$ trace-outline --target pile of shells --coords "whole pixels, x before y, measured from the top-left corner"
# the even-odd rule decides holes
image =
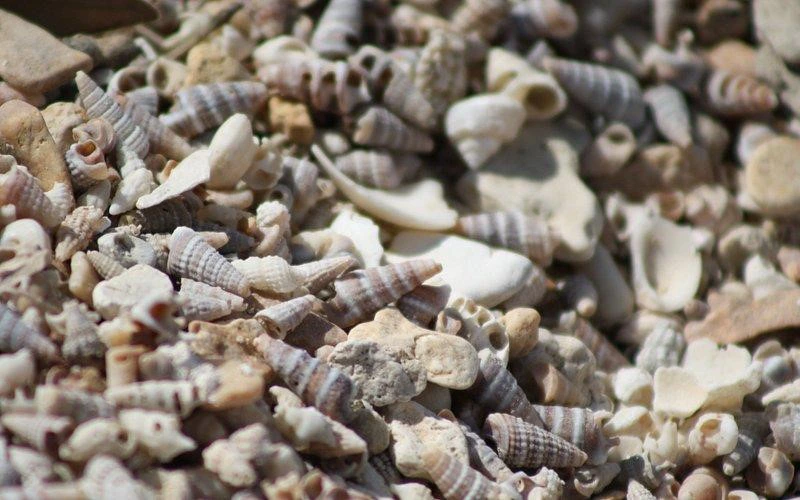
[[[553,499],[562,498],[756,499],[800,493],[800,342],[800,172],[800,4],[783,0],[299,0],[197,1],[157,0],[158,21],[103,33],[58,38],[0,9],[0,61],[0,103],[0,498],[128,499],[251,498]]]

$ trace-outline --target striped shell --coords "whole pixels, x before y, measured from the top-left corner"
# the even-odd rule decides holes
[[[501,246],[525,255],[541,266],[546,267],[552,263],[553,254],[560,241],[556,232],[550,228],[546,220],[536,216],[526,215],[520,212],[493,212],[464,216],[459,218],[456,228],[458,233],[494,246]]]
[[[354,257],[347,255],[343,255],[336,257],[326,258],[291,267],[294,275],[302,277],[302,286],[306,288],[311,294],[316,294],[331,283],[334,280],[346,271],[358,266],[358,261]]]
[[[114,97],[122,108],[131,118],[147,135],[150,141],[152,150],[163,154],[168,158],[177,160],[181,160],[190,154],[194,149],[186,140],[164,125],[159,119],[154,116],[145,108],[126,96],[119,95]]]
[[[769,430],[766,420],[762,414],[756,413],[744,413],[736,417],[736,421],[738,428],[738,437],[734,450],[722,458],[722,470],[725,475],[730,476],[738,475],[755,460],[759,450]],[[786,436],[774,428],[773,433],[778,443]],[[792,424],[791,429],[797,428]]]
[[[593,353],[597,361],[597,368],[609,373],[614,373],[618,368],[630,366],[630,363],[624,355],[600,332],[588,321],[573,313],[568,313],[562,316],[560,323],[560,329],[568,331],[574,337],[578,339],[586,345]]]
[[[591,410],[582,408],[573,408],[561,406],[547,406],[533,405],[541,417],[547,430],[573,444],[588,454],[587,464],[598,465],[606,462],[608,451],[615,443],[616,439],[608,439],[603,429],[603,421],[609,414],[605,412],[595,412]]]
[[[156,380],[152,381],[138,382],[111,387],[104,392],[105,398],[118,407],[127,408],[138,408],[163,411],[177,414],[184,418],[188,416],[192,411],[203,403],[203,399],[200,393],[200,388],[192,382],[186,381]]]
[[[587,460],[587,454],[567,441],[539,427],[507,414],[493,413],[488,416],[484,425],[484,433],[495,443],[499,456],[508,465],[514,467],[536,467],[544,465],[550,467],[579,467]]]
[[[384,189],[393,189],[399,186],[409,174],[417,171],[421,163],[420,158],[413,154],[393,153],[381,150],[369,150],[357,149],[336,158],[335,163],[336,167],[346,175],[362,185]]]
[[[638,82],[628,73],[603,66],[552,57],[545,57],[542,62],[543,66],[553,74],[569,95],[586,108],[611,120],[625,123],[633,128],[637,128],[644,123],[646,116],[645,104]]]
[[[728,116],[737,116],[763,113],[774,109],[778,104],[778,98],[770,87],[749,76],[729,72],[722,70],[716,70],[709,76],[705,86],[705,100],[707,104],[715,113]]]
[[[106,164],[104,155],[97,143],[90,139],[71,144],[65,155],[65,159],[72,178],[73,186],[79,189],[84,189],[103,180],[119,178],[117,172]]]
[[[279,340],[274,339],[266,335],[262,335],[255,341],[255,345],[270,365],[293,392],[302,398],[306,404],[312,405],[325,415],[338,421],[347,422],[352,418],[351,404],[355,388],[351,379],[339,369],[330,366],[311,356],[304,351],[290,346]]]
[[[38,358],[49,361],[53,361],[57,360],[59,356],[58,349],[48,337],[23,321],[17,313],[11,309],[5,304],[0,304],[0,352],[16,352],[24,348],[30,349]]]
[[[443,115],[451,103],[455,102],[466,94],[467,87],[466,44],[462,37],[444,30],[435,30],[430,34],[430,38],[421,51],[414,68],[414,84],[434,109],[438,115]]]
[[[331,0],[316,23],[316,27],[310,41],[311,48],[325,58],[334,59],[345,57],[355,51],[361,38],[362,20],[362,0]]]
[[[55,259],[61,261],[69,260],[76,252],[87,248],[92,241],[95,234],[108,228],[110,224],[109,220],[103,216],[103,211],[94,207],[85,206],[75,208],[59,226],[56,235]]]
[[[450,410],[442,410],[438,416],[456,422],[462,431],[467,442],[467,444],[471,466],[492,480],[500,482],[504,481],[511,477],[513,473],[492,448],[476,433],[467,425],[457,420]]]
[[[558,39],[571,37],[578,28],[578,17],[572,6],[561,0],[525,0],[515,4],[511,11],[511,16],[518,30],[529,39],[542,37]]]
[[[168,268],[170,272],[179,276],[192,279],[216,286],[241,296],[247,296],[249,292],[249,286],[247,278],[242,274],[200,236],[188,227],[181,226],[174,230],[170,239],[169,248]]]
[[[414,323],[427,329],[434,320],[447,305],[450,295],[450,290],[449,286],[438,286],[420,285],[410,292],[397,299],[396,306],[405,317]]]
[[[318,301],[318,299],[312,295],[306,295],[270,306],[256,313],[255,317],[267,332],[280,339],[284,339],[289,332],[299,325],[313,308]]]
[[[119,275],[125,271],[125,267],[123,266],[111,256],[102,253],[98,251],[90,251],[85,254],[87,258],[96,272],[105,279],[109,279]]]
[[[659,132],[671,142],[683,148],[688,147],[692,141],[692,132],[688,107],[681,91],[666,84],[662,84],[648,89],[644,94],[644,99],[653,115],[654,122]]]
[[[296,290],[302,285],[303,277],[296,273],[291,265],[283,258],[276,256],[269,256],[265,257],[250,257],[246,259],[233,260],[232,266],[245,277],[248,284],[252,289],[279,295],[288,294]]]
[[[34,399],[37,412],[68,417],[74,421],[80,423],[96,418],[104,418],[114,416],[115,408],[102,395],[77,389],[70,389],[63,387],[51,385],[39,385],[36,389]]]
[[[315,110],[340,114],[349,114],[358,106],[368,102],[370,98],[361,74],[343,62],[333,62],[320,59],[296,58],[289,58],[269,65],[259,71],[259,76],[266,84],[270,93],[305,103]]]
[[[75,142],[82,142],[90,140],[94,141],[101,151],[105,154],[111,153],[114,149],[117,139],[115,130],[109,122],[103,118],[93,118],[77,126],[72,129],[72,135]]]
[[[175,98],[179,108],[159,117],[162,123],[180,135],[186,137],[193,137],[209,129],[222,124],[225,120],[234,114],[239,113],[252,114],[266,102],[267,96],[266,87],[262,83],[246,81],[211,83],[184,88],[176,94]]]
[[[58,209],[45,194],[35,177],[29,174],[26,168],[17,165],[12,156],[0,155],[0,206],[7,205],[14,205],[16,218],[31,218],[40,222],[47,228],[53,228],[61,222],[61,215]]]
[[[446,500],[461,500],[485,498],[491,498],[496,500],[519,498],[519,494],[514,490],[492,482],[478,472],[441,450],[429,448],[425,450],[421,456],[425,470],[429,472],[432,479]]]
[[[40,414],[14,413],[5,413],[0,418],[0,424],[18,438],[40,451],[52,454],[58,450],[58,446],[64,441],[73,428],[72,420],[66,417]]]
[[[352,138],[355,143],[362,145],[383,148],[400,151],[425,153],[433,150],[434,146],[433,140],[427,133],[404,122],[400,118],[384,107],[376,106],[371,106],[354,119]]]
[[[374,268],[351,271],[334,282],[336,296],[325,304],[326,314],[329,320],[341,327],[348,327],[370,318],[372,314],[381,308],[408,293],[441,270],[441,265],[429,259],[420,259]]]

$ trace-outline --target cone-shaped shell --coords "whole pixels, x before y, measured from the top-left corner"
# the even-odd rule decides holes
[[[616,439],[608,439],[603,430],[603,419],[611,415],[607,412],[602,413],[583,408],[573,408],[561,406],[547,406],[533,405],[545,423],[545,428],[554,434],[568,441],[588,454],[588,463],[592,465],[598,465],[606,462],[609,449],[616,443]]]
[[[192,382],[187,381],[159,380],[131,383],[109,388],[104,393],[106,399],[118,407],[131,408],[139,408],[153,410],[159,410],[177,414],[185,418],[196,408],[204,402],[198,386]]]
[[[281,339],[285,338],[287,334],[300,324],[318,301],[316,297],[312,295],[306,295],[301,297],[295,298],[266,308],[256,313],[255,317],[266,330],[273,335]]]
[[[400,155],[378,150],[366,150],[356,149],[344,155],[338,156],[335,161],[336,168],[360,184],[381,189],[393,189],[399,186],[410,170],[416,170],[420,162],[417,156],[409,154]]]
[[[249,292],[249,285],[246,278],[200,236],[191,229],[181,226],[174,230],[170,239],[169,248],[168,268],[169,272],[214,286],[218,286],[223,289],[241,296],[247,296]]]
[[[507,0],[465,0],[453,14],[451,21],[454,28],[459,32],[463,34],[476,33],[486,40],[491,39],[496,32],[502,21],[507,15],[509,11],[511,2]]]
[[[257,290],[279,295],[288,294],[299,288],[303,281],[303,276],[299,275],[283,258],[276,256],[269,256],[265,257],[251,257],[241,260],[235,260],[232,265],[245,277],[250,287]]]
[[[347,422],[352,418],[350,406],[355,390],[352,380],[344,373],[338,369],[328,365],[301,350],[262,334],[255,342],[256,347],[291,390],[307,404],[312,405],[324,414],[338,421]]]
[[[522,33],[529,38],[537,38],[541,37],[552,38],[568,38],[575,34],[578,27],[578,17],[573,7],[562,0],[528,0],[514,4],[512,9],[511,16]]]
[[[549,266],[552,262],[553,254],[560,241],[557,235],[549,226],[545,219],[534,216],[526,215],[520,212],[495,212],[464,216],[459,219],[456,227],[456,231],[470,238],[485,242],[491,245],[504,247],[522,254],[544,267]]]
[[[58,209],[45,194],[38,182],[27,170],[16,164],[12,156],[0,155],[0,205],[14,205],[16,218],[31,218],[41,222],[47,229],[57,226],[62,219]]]
[[[671,142],[683,148],[688,147],[692,141],[692,132],[688,107],[681,91],[667,84],[663,84],[648,89],[643,96],[653,116],[654,121],[660,133]]]
[[[167,127],[145,108],[124,95],[116,95],[115,99],[136,124],[146,133],[149,138],[152,150],[162,154],[170,159],[181,160],[193,152],[194,148],[183,138]]]
[[[102,118],[110,123],[121,142],[140,158],[144,158],[149,150],[150,146],[148,137],[144,130],[137,126],[130,116],[126,114],[113,98],[108,95],[83,71],[78,71],[75,78],[82,103],[88,115],[93,118]]]
[[[437,286],[421,285],[410,292],[404,295],[396,301],[396,306],[402,313],[405,317],[414,323],[425,328],[429,327],[433,321],[438,315],[447,305],[450,296],[451,290],[449,286]]]
[[[105,279],[109,279],[119,275],[125,271],[125,267],[112,257],[98,251],[88,251],[86,255],[93,268],[99,275]]]
[[[0,417],[0,423],[9,431],[38,450],[49,453],[54,453],[72,429],[72,420],[68,418],[42,414],[14,413],[7,413]]]
[[[544,465],[550,467],[579,467],[587,460],[587,454],[567,441],[541,428],[510,415],[494,413],[488,416],[484,425],[484,432],[496,445],[499,456],[508,465],[514,467],[536,467]]]
[[[421,456],[424,467],[446,500],[460,500],[485,498],[499,499],[509,499],[518,497],[517,492],[493,482],[450,455],[440,450],[428,447]]]
[[[353,256],[346,255],[318,260],[296,266],[292,266],[292,270],[295,276],[302,276],[302,284],[310,293],[315,294],[325,287],[347,270],[358,266],[358,261]]]
[[[361,37],[362,19],[362,0],[331,0],[317,22],[316,27],[310,41],[310,46],[323,57],[330,59],[335,59],[345,57],[355,51]]]
[[[24,322],[17,313],[4,304],[0,304],[0,352],[16,352],[24,348],[29,348],[38,358],[53,362],[59,358],[58,347],[46,336]]]
[[[639,85],[635,78],[628,73],[603,66],[550,57],[545,57],[542,62],[544,67],[551,72],[571,97],[590,110],[606,117],[611,120],[623,122],[635,129],[644,123],[646,117],[645,105]]]
[[[59,226],[56,235],[56,245],[54,253],[56,260],[65,261],[71,258],[77,251],[84,250],[91,242],[95,234],[109,227],[110,221],[103,216],[103,210],[90,206],[81,206],[72,211]]]
[[[593,353],[597,362],[597,367],[609,373],[615,373],[619,368],[630,366],[628,359],[619,351],[615,345],[610,342],[608,338],[595,328],[592,323],[574,313],[566,313],[560,320],[559,329],[567,331],[571,335],[583,342]]]
[[[371,106],[356,118],[352,137],[354,142],[361,145],[384,148],[401,151],[426,153],[432,151],[434,147],[434,142],[428,134],[406,123],[396,115],[384,107],[378,106]]]
[[[346,274],[334,283],[336,296],[326,303],[326,314],[329,319],[340,327],[347,327],[368,319],[374,312],[405,295],[442,270],[441,265],[430,259],[420,259],[379,267],[353,271]]]
[[[708,78],[705,88],[705,96],[707,105],[715,112],[722,115],[735,116],[757,114],[770,111],[778,105],[778,98],[770,87],[747,75],[737,74],[722,70],[716,70]]]
[[[734,450],[722,459],[722,472],[728,476],[734,476],[744,471],[747,466],[751,464],[756,457],[764,439],[769,431],[768,423],[764,414],[758,413],[744,413],[736,418],[739,435]],[[777,435],[781,433],[780,432],[773,431],[778,442],[781,438]],[[797,428],[793,426],[792,434]],[[774,424],[770,423],[774,430],[775,428]]]

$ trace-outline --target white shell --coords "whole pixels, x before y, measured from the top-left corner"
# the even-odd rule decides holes
[[[218,189],[226,189],[233,188],[249,169],[255,157],[258,147],[254,141],[252,127],[250,120],[245,114],[237,113],[228,118],[218,129],[210,143],[208,160],[210,168],[210,177],[207,183],[209,188]]]
[[[105,212],[109,207],[111,199],[111,182],[107,180],[103,180],[88,188],[76,201],[77,206],[93,206]]]
[[[75,203],[71,186],[57,181],[49,191],[45,192],[45,195],[50,201],[56,209],[62,219],[73,210]]]
[[[140,197],[136,202],[136,208],[143,209],[151,207],[178,196],[208,181],[210,177],[209,150],[198,150],[189,155],[174,168],[165,182],[148,194]]]
[[[483,94],[464,99],[455,103],[449,108],[445,117],[445,130],[448,137],[460,153],[466,164],[473,169],[479,168],[506,143],[515,138],[526,117],[525,108],[516,100],[508,96],[497,94]]]
[[[254,65],[258,68],[285,61],[286,59],[295,57],[311,59],[319,57],[315,51],[301,39],[292,36],[282,35],[270,39],[261,44],[254,50],[252,54]]]
[[[232,263],[235,268],[245,276],[251,287],[258,290],[280,294],[290,293],[302,285],[303,277],[294,271],[289,263],[277,256],[269,256],[265,257],[250,257],[246,259],[234,260]]]
[[[335,232],[346,237],[351,241],[355,248],[355,256],[360,262],[364,268],[375,267],[379,266],[383,257],[384,249],[380,241],[380,228],[369,218],[349,210],[342,212],[335,218],[330,227]]]
[[[688,435],[686,442],[690,460],[695,464],[701,465],[710,462],[716,457],[729,454],[734,450],[739,434],[737,425],[732,415],[724,413],[705,413],[698,418]]]
[[[194,441],[180,432],[180,419],[175,415],[157,411],[150,411],[137,409],[121,410],[118,417],[121,424],[129,433],[135,437],[138,444],[149,454],[161,461],[166,462],[178,455],[196,448]]]
[[[33,219],[19,219],[5,226],[0,234],[0,245],[9,245],[32,249],[42,250],[51,248],[51,238],[39,222]]]
[[[92,298],[95,309],[106,319],[112,318],[119,314],[123,309],[127,310],[137,304],[144,297],[154,292],[173,293],[172,283],[167,275],[147,265],[140,264],[132,267],[116,277],[101,282],[93,289]]]
[[[117,187],[116,191],[109,207],[109,213],[112,215],[117,215],[132,209],[136,206],[137,200],[143,196],[151,192],[154,186],[154,180],[152,172],[147,169],[138,169],[121,180]]]
[[[505,327],[487,308],[477,304],[473,300],[463,297],[452,299],[448,307],[456,310],[462,322],[462,329],[458,335],[467,339],[479,353],[485,350],[493,353],[506,366],[509,360],[510,346],[509,338]]]
[[[525,107],[528,119],[547,120],[561,113],[567,105],[567,96],[556,80],[548,73],[537,70],[521,57],[505,49],[495,47],[490,50],[487,58],[486,77],[488,90],[495,92],[500,92],[520,102]]]
[[[745,395],[754,391],[758,388],[761,380],[761,363],[752,361],[749,351],[745,348],[734,345],[729,345],[718,347],[716,343],[708,339],[700,339],[688,344],[682,366],[695,377],[708,393],[703,405],[703,407],[730,411],[740,409]]]
[[[452,228],[457,223],[458,213],[449,207],[444,198],[442,185],[431,178],[390,191],[371,189],[358,185],[338,170],[327,156],[315,145],[312,150],[322,168],[347,198],[364,211],[380,219],[405,228],[427,230],[444,230]]]
[[[12,395],[16,389],[33,383],[36,375],[36,365],[33,355],[29,349],[21,349],[15,353],[0,355],[0,396],[6,397]]]
[[[638,404],[646,406],[650,404],[653,396],[653,378],[650,373],[640,368],[632,367],[626,367],[618,370],[613,376],[613,383],[614,395],[622,402],[628,404]]]

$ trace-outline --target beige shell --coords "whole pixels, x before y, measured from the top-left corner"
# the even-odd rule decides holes
[[[465,41],[461,36],[442,29],[436,29],[430,33],[429,39],[421,51],[414,67],[414,84],[431,104],[438,115],[443,115],[451,103],[455,102],[466,94],[467,86],[467,67],[466,63],[467,49]],[[402,6],[396,10],[395,15],[401,10]]]
[[[16,389],[24,387],[31,384],[34,380],[36,367],[34,357],[29,349],[24,348],[12,354],[8,354],[0,355],[0,396],[7,397],[13,395]]]
[[[167,462],[178,455],[196,448],[194,441],[180,432],[180,420],[176,415],[155,411],[149,411],[137,409],[119,411],[119,421],[122,426],[135,440],[138,446],[143,448],[147,453],[162,462]]]
[[[95,308],[104,318],[111,318],[115,316],[122,310],[132,307],[149,294],[156,293],[162,293],[171,294],[173,289],[168,276],[161,272],[147,265],[138,264],[126,270],[122,273],[95,286],[92,297]]]
[[[517,100],[502,94],[480,94],[458,101],[449,108],[445,117],[445,131],[450,141],[458,150],[467,165],[473,169],[479,169],[502,145],[511,141],[516,137],[525,119],[525,108]]]
[[[112,152],[116,144],[116,132],[110,123],[105,118],[93,118],[77,126],[72,129],[72,136],[76,143],[93,140],[102,153],[107,154]]]
[[[15,212],[15,218],[32,218],[40,222],[47,228],[53,228],[61,222],[61,215],[58,209],[45,194],[38,182],[23,166],[17,165],[14,157],[0,154],[0,206],[7,205],[13,205]]]
[[[631,366],[628,360],[606,336],[599,331],[587,320],[581,317],[574,312],[567,312],[562,314],[559,320],[559,330],[564,331],[577,339],[587,348],[593,353],[597,363],[597,367],[611,374],[622,367]]]
[[[645,122],[646,110],[639,84],[630,74],[603,66],[550,57],[545,57],[541,63],[557,79],[571,97],[594,113],[600,114],[613,121],[620,121],[635,129]]]
[[[210,166],[210,177],[207,183],[208,187],[215,189],[229,189],[234,187],[250,167],[257,151],[257,147],[253,140],[252,133],[252,128],[249,118],[238,112],[226,120],[217,130],[209,146],[208,162]]]
[[[434,146],[433,140],[427,133],[404,122],[396,115],[384,107],[378,106],[369,106],[364,111],[354,118],[352,139],[355,143],[366,146],[385,148],[398,151],[427,153],[432,151]]]
[[[449,302],[448,308],[453,310],[461,320],[462,327],[458,335],[467,339],[479,353],[483,350],[489,351],[506,366],[508,362],[510,342],[504,325],[486,308],[477,304],[472,300],[462,297],[457,297]]]
[[[775,448],[763,447],[758,452],[756,461],[749,466],[745,474],[748,486],[754,491],[759,494],[771,497],[778,497],[784,494],[790,485],[794,474],[794,467],[785,454]]]
[[[296,450],[308,454],[324,458],[333,458],[346,457],[354,461],[366,459],[367,447],[366,442],[350,429],[342,424],[324,415],[314,408],[295,407],[278,404],[275,408],[275,424],[278,429],[291,443]]]
[[[73,185],[80,189],[85,189],[98,182],[108,179],[114,179],[118,178],[118,174],[106,164],[104,154],[97,143],[90,139],[75,143],[70,146],[65,155],[65,159],[72,178]]]
[[[587,459],[586,453],[559,437],[539,427],[533,425],[519,418],[504,414],[493,413],[488,416],[484,425],[484,433],[495,443],[500,457],[507,464],[513,467],[535,467],[543,465],[551,467],[576,467],[582,465]]]
[[[63,321],[63,329],[64,341],[61,348],[63,356],[68,363],[83,364],[89,364],[93,361],[103,359],[105,348],[98,336],[96,322],[100,318],[96,314],[89,312],[85,306],[75,301],[64,303],[62,313],[56,316]]]
[[[107,388],[119,387],[136,382],[138,378],[138,358],[146,351],[143,346],[129,345],[113,345],[107,350],[105,356],[107,377]]]
[[[152,245],[144,240],[125,232],[119,231],[107,233],[97,239],[98,250],[103,253],[112,257],[123,266],[127,268],[137,264],[145,264],[156,268],[157,258],[156,252]]]
[[[33,219],[18,219],[6,225],[0,233],[0,245],[14,247],[18,247],[35,250],[43,250],[51,248],[51,240],[49,234],[39,222]]]
[[[88,247],[96,233],[103,231],[109,227],[111,223],[109,219],[103,216],[103,211],[94,207],[76,207],[59,226],[56,233],[55,258],[60,261],[65,261],[69,259],[78,251],[84,250]]]
[[[558,234],[550,228],[546,220],[538,217],[525,215],[520,212],[494,212],[464,216],[459,218],[456,229],[459,233],[471,238],[482,241],[494,246],[501,246],[520,253],[528,257],[541,266],[549,266],[552,261],[553,254],[559,242]]]
[[[771,88],[750,76],[728,72],[723,70],[715,70],[710,74],[705,87],[705,99],[708,106],[717,114],[729,116],[736,116],[756,114],[770,111],[778,105],[779,100]]]
[[[729,414],[711,412],[700,415],[687,435],[686,441],[689,458],[694,464],[702,465],[707,463],[719,456],[731,453],[735,448],[739,434],[738,428],[733,417]]]
[[[581,174],[592,177],[611,176],[624,167],[632,157],[637,149],[636,137],[628,126],[619,122],[612,122],[599,134],[595,138],[583,153],[581,161]]]
[[[254,289],[275,294],[289,294],[301,286],[303,282],[303,277],[296,273],[287,261],[277,256],[269,256],[267,257],[251,257],[233,261],[232,266],[245,277],[248,284]]]
[[[247,278],[243,275],[201,237],[191,229],[182,226],[175,229],[172,234],[169,245],[170,250],[168,264],[169,272],[188,278],[203,282],[223,289],[241,296],[247,296],[249,292],[249,286]]]
[[[316,59],[317,55],[315,51],[309,47],[305,41],[293,36],[285,35],[281,35],[264,41],[252,52],[252,56],[254,64],[259,69],[288,59],[295,58]]]
[[[0,423],[11,433],[37,450],[49,453],[56,452],[60,443],[64,441],[73,428],[73,422],[70,418],[49,415],[18,413],[4,413],[0,418]]]
[[[670,141],[683,148],[687,148],[692,143],[692,130],[690,121],[689,110],[683,95],[680,91],[666,84],[662,84],[648,89],[644,93],[643,97],[652,113],[655,124],[660,133]]]
[[[678,0],[657,0],[653,2],[652,15],[653,30],[655,39],[660,46],[668,48],[671,44],[676,30],[679,24],[681,11],[681,2]]]
[[[113,416],[115,411],[112,405],[99,394],[77,389],[72,389],[51,385],[39,385],[36,389],[34,399],[36,411],[43,414],[67,416],[77,422],[84,422],[94,418]]]
[[[565,93],[554,78],[550,74],[537,70],[526,61],[510,51],[500,48],[492,48],[488,53],[486,72],[487,90],[494,92],[500,92],[520,102],[526,110],[528,119],[547,120],[561,113],[567,105],[567,98]],[[538,2],[547,1],[559,1],[557,0],[533,0]]]
[[[67,183],[56,182],[49,191],[45,192],[45,196],[49,199],[59,215],[59,218],[62,220],[72,211],[75,206],[75,202],[73,194],[72,187]]]
[[[136,201],[136,208],[140,210],[153,207],[193,189],[209,180],[211,175],[210,150],[201,149],[192,153],[172,169],[168,178],[151,192],[139,197]]]
[[[228,440],[221,439],[214,442],[203,450],[202,454],[204,467],[218,475],[222,481],[235,487],[245,487],[253,485],[257,479],[257,474],[253,466],[245,455],[232,443]]]
[[[96,455],[109,455],[121,459],[126,459],[132,455],[136,447],[136,441],[116,420],[108,418],[95,418],[78,425],[65,443],[60,446],[58,455],[61,459],[72,462],[84,462]]]
[[[408,319],[419,326],[425,328],[429,328],[439,314],[446,306],[449,300],[451,289],[448,285],[440,286],[421,285],[410,292],[404,295],[396,301],[396,306],[401,313]]]
[[[118,215],[127,211],[135,207],[138,200],[151,192],[154,186],[154,180],[152,172],[147,169],[138,169],[121,180],[117,187],[109,208],[110,215]]]
[[[106,390],[105,397],[111,402],[119,407],[126,408],[137,408],[153,410],[159,410],[174,413],[184,417],[188,416],[192,411],[203,403],[198,386],[191,382],[185,381],[146,381],[117,386]]]
[[[26,482],[37,483],[55,478],[53,460],[46,454],[25,446],[8,446],[5,455],[4,460],[10,467],[19,472],[12,477],[16,483],[20,478]]]
[[[91,265],[94,272],[98,275],[107,280],[117,276],[121,274],[125,271],[125,267],[123,266],[112,257],[97,251],[90,251],[85,254],[86,258]],[[95,281],[91,288],[92,288],[91,293],[100,280],[97,280],[95,274]]]
[[[78,197],[76,201],[76,206],[92,206],[100,209],[105,212],[109,207],[111,198],[111,181],[105,180],[97,183],[88,188],[85,192]]]
[[[181,89],[186,78],[188,70],[185,64],[166,57],[158,57],[149,64],[146,73],[146,81],[147,85],[155,88],[164,96],[171,97]]]
[[[302,286],[306,288],[310,293],[315,294],[327,286],[335,279],[348,270],[358,266],[358,261],[353,257],[346,255],[335,257],[327,258],[314,261],[292,267],[293,273],[298,276],[302,276]]]
[[[319,18],[310,41],[311,47],[323,57],[330,59],[335,59],[345,57],[355,51],[361,37],[362,21],[362,4],[360,0],[331,0]]]
[[[316,146],[312,146],[312,150],[320,165],[341,191],[356,205],[373,216],[402,227],[427,230],[445,230],[454,226],[457,219],[457,213],[449,207],[443,197],[443,186],[431,178],[390,191],[371,189],[358,185],[338,170],[327,156]]]
[[[48,337],[22,320],[16,312],[4,304],[0,304],[0,352],[16,352],[24,348],[30,349],[37,358],[53,361],[59,358],[58,349]]]
[[[241,297],[226,291],[218,287],[214,287],[191,279],[182,278],[179,296],[183,301],[181,308],[182,315],[188,320],[200,320],[209,321],[226,316],[235,311],[243,311],[246,307]]]

